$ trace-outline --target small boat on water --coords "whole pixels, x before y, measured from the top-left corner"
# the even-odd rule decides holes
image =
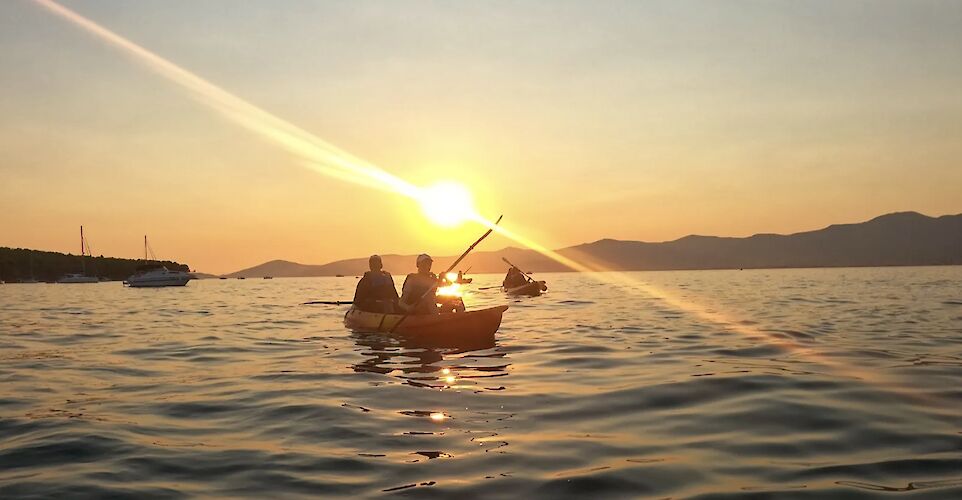
[[[82,269],[81,273],[70,273],[65,275],[56,281],[57,283],[68,284],[97,283],[100,281],[96,276],[86,276],[85,256],[87,255],[89,246],[88,246],[84,237],[83,226],[80,227],[81,251],[81,257],[80,255]]]
[[[156,260],[149,246],[146,234],[144,240],[145,263],[137,267],[134,274],[122,283],[129,287],[158,287],[185,286],[194,276],[187,272],[176,270],[172,271],[165,266],[157,262],[150,262],[147,257],[151,257]]]
[[[185,286],[193,277],[191,274],[183,271],[172,271],[160,264],[145,264],[138,267],[136,273],[123,282],[125,286],[132,287],[156,287]]]
[[[530,277],[530,273],[526,273],[502,256],[502,260],[510,266],[510,267],[502,283],[502,287],[508,295],[538,296],[547,289],[546,281],[536,281]]]
[[[540,294],[548,289],[544,281],[531,281],[525,284],[515,287],[505,288],[506,293],[510,295],[537,296],[542,295]]]
[[[426,315],[409,315],[392,334],[405,339],[415,340],[429,344],[457,346],[483,344],[492,340],[501,323],[503,313],[509,306],[498,306],[489,308],[471,311]],[[389,333],[405,315],[364,312],[353,307],[346,312],[344,319],[345,326],[355,332],[374,332]]]
[[[274,278],[271,276],[264,276],[263,279],[270,280]]]
[[[452,284],[456,283],[462,285],[469,284],[473,282],[473,278],[465,278],[462,272],[448,272],[444,277],[446,282]]]
[[[57,280],[57,283],[66,284],[89,283],[98,283],[99,279],[95,277],[77,273],[70,273],[72,274],[67,274]]]

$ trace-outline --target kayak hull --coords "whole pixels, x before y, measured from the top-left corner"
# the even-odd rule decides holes
[[[393,333],[393,329],[404,315],[364,312],[351,307],[344,316],[344,323],[347,328],[356,332],[373,332],[390,333],[403,339],[416,341],[429,345],[449,346],[482,345],[493,344],[494,335],[500,326],[503,313],[509,306],[499,306],[490,308],[464,312],[456,312],[433,315],[409,315]]]
[[[509,295],[538,296],[547,289],[547,287],[544,281],[533,281],[517,287],[507,288],[505,290]]]

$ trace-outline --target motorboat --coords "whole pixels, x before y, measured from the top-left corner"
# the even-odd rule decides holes
[[[145,235],[144,238],[144,263],[136,268],[135,273],[122,283],[129,287],[160,287],[185,286],[194,276],[188,272],[176,270],[170,270],[161,263],[151,261],[156,259]]]
[[[160,264],[145,264],[138,267],[136,273],[124,281],[124,285],[131,287],[155,287],[184,286],[193,278],[192,274],[182,271],[173,271]]]

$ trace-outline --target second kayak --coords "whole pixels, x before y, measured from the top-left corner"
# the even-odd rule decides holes
[[[504,288],[506,292],[511,295],[537,296],[541,294],[542,292],[547,290],[547,287],[544,281],[532,281],[523,285],[509,288]]]

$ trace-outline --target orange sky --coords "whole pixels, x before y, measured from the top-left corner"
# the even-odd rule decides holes
[[[525,2],[496,8],[442,3],[305,3],[280,9],[236,3],[73,1],[66,6],[249,102],[417,186],[449,178],[470,186],[482,213],[553,248],[607,237],[659,241],[694,233],[741,236],[759,232],[794,232],[906,209],[936,215],[961,212],[962,152],[962,7],[925,2],[874,4],[870,10],[853,3],[581,3]],[[27,1],[0,3],[0,245],[77,252],[78,226],[83,223],[95,254],[138,257],[145,232],[159,257],[186,262],[200,271],[227,272],[275,258],[316,263],[374,253],[457,253],[482,231],[477,225],[445,230],[431,225],[409,199],[321,175],[282,147],[230,121],[126,54]],[[512,244],[492,237],[486,249]]]

